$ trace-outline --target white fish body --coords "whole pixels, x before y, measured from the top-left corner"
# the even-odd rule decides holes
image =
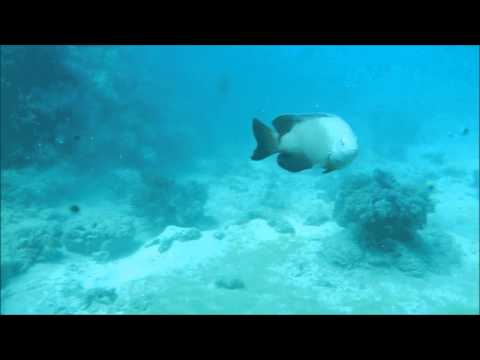
[[[351,162],[358,152],[358,141],[350,125],[341,118],[335,115],[297,115],[303,120],[297,124],[287,133],[280,138],[278,148],[280,152],[295,153],[302,153],[315,165],[326,167],[329,161],[335,163],[335,168],[338,169],[347,165]]]
[[[252,157],[253,160],[260,160],[275,153],[280,153],[277,159],[278,164],[285,169],[292,172],[297,172],[317,166],[323,167],[325,173],[342,168],[351,163],[358,153],[358,143],[357,138],[349,124],[339,116],[330,114],[319,113],[315,114],[283,115],[276,118],[273,122],[276,132],[270,129],[255,119],[254,124],[254,132],[258,145]]]

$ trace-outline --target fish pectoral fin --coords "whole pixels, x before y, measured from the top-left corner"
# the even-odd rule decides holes
[[[335,170],[336,168],[332,162],[331,161],[331,153],[330,153],[327,158],[323,167],[323,169],[324,169],[322,173],[324,174],[329,173]]]
[[[296,124],[301,121],[299,117],[294,115],[283,115],[278,117],[273,120],[273,125],[275,129],[278,133],[280,137],[289,132],[294,126]]]
[[[293,172],[299,172],[303,170],[309,169],[313,167],[313,163],[303,154],[299,153],[280,153],[277,158],[277,162],[279,166],[288,171]]]

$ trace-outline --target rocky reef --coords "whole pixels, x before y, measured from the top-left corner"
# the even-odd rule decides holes
[[[215,281],[215,286],[218,288],[229,290],[234,290],[243,289],[246,287],[244,283],[241,279],[236,278],[228,279],[223,279],[223,278]]]
[[[174,242],[185,242],[199,239],[202,235],[198,229],[194,228],[183,228],[175,226],[168,226],[161,234],[146,244],[145,246],[150,247],[148,246],[158,245],[158,251],[161,253],[165,252],[170,249]]]
[[[84,308],[87,309],[91,306],[96,303],[104,305],[111,305],[116,300],[118,296],[116,290],[112,288],[95,287],[87,290],[84,295]]]
[[[198,182],[194,181],[183,183],[164,177],[153,172],[142,173],[142,184],[132,197],[130,202],[135,215],[145,218],[155,225],[155,227],[162,229],[169,225],[174,225],[182,227],[196,226],[200,227],[208,225],[209,220],[204,213],[204,207],[208,197],[208,191],[206,186]]]
[[[66,249],[71,252],[94,257],[98,262],[106,261],[117,258],[134,250],[138,244],[135,239],[136,231],[135,225],[132,220],[122,217],[111,216],[107,219],[103,219],[94,216],[87,218],[84,217],[70,220],[64,227],[62,238],[62,242]]]
[[[376,243],[381,246],[385,244],[388,239],[401,240],[407,240],[413,238],[416,232],[424,227],[427,222],[427,215],[434,211],[434,204],[427,188],[421,186],[417,187],[402,184],[397,181],[392,173],[376,169],[371,176],[362,174],[353,176],[345,180],[341,190],[338,194],[335,203],[333,217],[340,226],[355,228],[359,232],[361,237],[372,243]]]
[[[4,287],[13,277],[27,271],[33,264],[41,262],[56,262],[62,259],[63,255],[60,238],[62,231],[61,227],[57,224],[52,224],[40,222],[38,223],[24,223],[12,229],[8,227],[5,229],[2,225],[1,238],[1,286]]]
[[[458,265],[461,261],[461,251],[456,247],[452,238],[448,233],[427,226],[428,214],[433,212],[435,207],[428,188],[421,186],[417,187],[400,183],[391,173],[377,169],[370,175],[356,175],[345,181],[336,199],[333,216],[339,225],[346,228],[342,241],[335,239],[335,244],[329,247],[325,246],[323,253],[328,260],[344,267],[360,266],[365,267],[392,267],[410,276],[423,277],[427,272],[436,273],[449,272],[452,266]]]

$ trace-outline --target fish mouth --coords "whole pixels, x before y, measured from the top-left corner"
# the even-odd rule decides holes
[[[337,162],[339,168],[345,166],[349,164],[357,157],[358,153],[358,149],[352,149],[352,150],[342,152],[342,154],[336,159],[332,159],[336,164]]]

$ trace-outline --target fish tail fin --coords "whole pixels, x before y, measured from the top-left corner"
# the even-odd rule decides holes
[[[252,124],[253,129],[253,133],[257,142],[257,146],[253,153],[251,157],[252,160],[261,160],[266,158],[278,152],[278,142],[276,133],[270,128],[255,118]]]

